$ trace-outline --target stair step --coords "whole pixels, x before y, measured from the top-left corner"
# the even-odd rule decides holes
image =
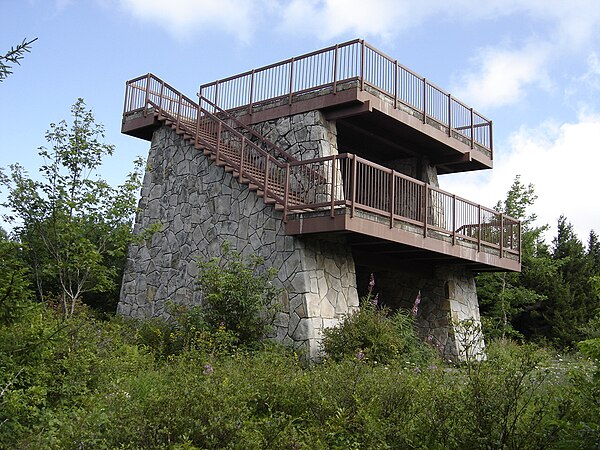
[[[247,184],[250,191],[255,192],[257,196],[264,197],[264,184],[265,172],[264,167],[257,167],[250,161],[244,160],[242,175],[240,178],[240,157],[239,150],[225,142],[221,141],[219,145],[219,160],[216,165],[224,168],[226,173],[231,173],[242,184]],[[218,138],[215,133],[201,129],[197,131],[195,120],[180,119],[178,129],[176,120],[166,114],[154,113],[156,117],[172,128],[188,142],[213,161],[217,161],[216,150]],[[269,194],[282,199],[285,195],[285,186],[271,178],[272,174],[269,174]],[[276,211],[284,211],[284,205],[280,204],[274,197],[269,196],[263,200],[266,205],[272,205]],[[290,193],[287,200],[289,206],[302,205],[305,201],[297,195]],[[311,208],[305,208],[301,210],[294,210],[295,214],[307,211]]]

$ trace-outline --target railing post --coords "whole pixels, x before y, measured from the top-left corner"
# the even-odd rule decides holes
[[[452,138],[452,100],[450,92],[448,95],[448,136]]]
[[[521,241],[522,235],[521,223],[519,220],[518,225],[518,260],[520,264],[522,261],[522,239]]]
[[[426,78],[423,78],[423,121],[424,125],[426,123],[427,113],[427,85]]]
[[[492,132],[493,128],[493,124],[491,120],[489,122],[489,132],[490,148],[491,158],[493,161],[493,136]]]
[[[194,143],[195,147],[199,147],[199,139],[200,129],[201,105],[202,97],[199,97],[197,112],[195,136],[194,139]]]
[[[337,179],[337,174],[336,159],[337,155],[333,155],[332,164],[332,174],[331,181],[332,179],[331,197],[331,218],[333,219],[335,216],[335,209],[334,211],[335,203],[335,191]]]
[[[128,112],[127,103],[128,105],[128,99],[130,103],[131,93],[131,86],[129,82],[126,82],[126,90],[124,102],[123,107],[123,116]],[[125,117],[123,117],[123,121],[124,122],[125,121]]]
[[[398,73],[399,69],[398,62],[396,59],[394,62],[395,66],[394,75],[394,109],[397,109],[398,105],[398,92],[399,82]]]
[[[242,183],[243,181],[244,159],[245,155],[245,153],[246,137],[244,135],[242,138],[240,154],[240,158],[239,177],[239,182]]]
[[[481,250],[481,235],[482,231],[481,214],[481,206],[482,205],[478,204],[478,230],[477,251],[480,252]]]
[[[350,217],[352,218],[354,217],[356,197],[357,167],[357,162],[356,155],[352,155],[352,179],[351,206],[351,212]]]
[[[333,94],[337,94],[337,72],[338,56],[338,52],[339,44],[336,44],[335,47],[334,53],[333,74]]]
[[[456,242],[456,196],[454,193],[452,196],[452,245],[454,246]]]
[[[217,131],[216,150],[216,164],[219,164],[220,156],[221,135],[222,129],[222,122],[219,121],[217,127]]]
[[[215,85],[214,103],[214,105],[218,106],[218,96],[219,80],[216,80]],[[213,111],[213,113],[215,112],[217,111]]]
[[[361,50],[360,71],[360,87],[361,91],[364,90],[364,76],[365,56],[365,45],[364,40],[360,40],[361,46]]]
[[[504,214],[501,213],[500,216],[500,255],[499,253],[500,258],[504,258],[504,252],[503,247],[504,241],[503,236],[504,238]]]
[[[474,147],[474,113],[473,108],[470,108],[470,117],[471,125],[470,123],[471,129],[471,149],[475,148]]]
[[[150,73],[147,75],[146,82],[146,88],[144,104],[144,112],[143,114],[145,118],[147,115],[148,104],[151,78]]]
[[[179,93],[178,108],[177,112],[176,131],[179,131],[180,123],[181,110],[182,102],[182,93]]]
[[[394,226],[394,218],[395,196],[395,170],[392,169],[390,176],[391,177],[389,190],[390,188],[390,228],[391,230]]]
[[[162,114],[163,107],[162,102],[163,102],[164,84],[165,84],[164,81],[161,80],[161,85],[159,97],[159,114]]]
[[[428,200],[429,192],[429,187],[428,183],[423,185],[424,191],[424,209],[423,213],[424,219],[424,237],[427,238],[428,224],[428,220],[429,198]]]
[[[284,223],[287,223],[288,206],[289,198],[289,184],[290,166],[289,161],[286,165],[285,185],[284,192],[284,202],[283,219]]]
[[[266,154],[265,161],[264,181],[264,185],[263,198],[265,203],[268,197],[267,193],[268,191],[269,171],[269,166],[270,156]]]
[[[295,59],[293,56],[291,59],[290,65],[291,63],[290,70],[289,90],[289,105],[293,104],[292,103],[292,95],[293,83],[294,67],[294,63]]]
[[[252,114],[253,106],[253,97],[254,85],[254,81],[255,69],[253,69],[251,74],[250,83],[249,103],[249,112],[250,116]]]

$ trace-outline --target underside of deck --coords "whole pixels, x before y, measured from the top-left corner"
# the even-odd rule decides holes
[[[428,117],[424,123],[422,114],[404,105],[395,107],[385,95],[373,90],[361,90],[357,81],[341,86],[335,93],[330,89],[325,89],[306,95],[294,95],[292,102],[277,100],[266,102],[252,108],[240,108],[235,113],[241,122],[250,125],[315,110],[323,111],[326,119],[336,121],[338,143],[340,153],[346,152],[356,154],[379,164],[385,165],[390,161],[422,156],[428,157],[431,165],[436,166],[439,174],[488,169],[494,167],[490,151],[476,144],[471,144],[470,140],[456,132],[448,133],[448,127]]]
[[[363,214],[350,217],[350,209],[339,209],[333,217],[329,214],[298,214],[286,222],[286,234],[293,235],[342,233],[347,235],[347,241],[350,246],[356,259],[360,261],[368,261],[369,265],[383,268],[400,267],[422,271],[438,265],[463,265],[477,272],[494,271],[520,271],[521,267],[518,254],[511,253],[497,246],[486,244],[476,240],[441,232],[434,228],[408,227],[396,222],[393,227],[380,221],[373,215]]]

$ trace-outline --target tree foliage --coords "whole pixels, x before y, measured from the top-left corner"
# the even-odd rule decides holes
[[[22,249],[19,244],[10,240],[4,230],[0,229],[0,325],[11,323],[20,318],[29,305],[32,296],[32,292],[29,280],[27,268],[23,262],[21,257]]]
[[[77,301],[89,293],[113,293],[117,288],[128,242],[131,235],[131,221],[135,207],[137,191],[140,185],[142,162],[138,161],[124,184],[115,189],[95,174],[105,156],[112,155],[114,147],[103,142],[105,128],[96,122],[93,114],[81,98],[71,107],[72,121],[69,125],[65,120],[51,126],[45,137],[50,147],[40,147],[39,154],[44,162],[40,169],[40,180],[32,178],[20,164],[12,164],[8,175],[1,174],[0,182],[7,189],[8,197],[3,206],[10,210],[5,219],[14,226],[14,232],[23,249],[23,257],[31,269],[38,298],[43,301],[53,297],[58,299],[66,316],[72,315]]]
[[[253,254],[246,258],[239,253],[230,249],[229,244],[225,243],[222,247],[222,256],[199,261],[199,273],[198,280],[200,289],[202,293],[202,314],[207,323],[214,329],[221,327],[233,332],[237,337],[240,343],[251,344],[266,336],[271,330],[279,306],[278,301],[280,290],[274,286],[272,282],[277,272],[273,268],[265,269],[263,259]]]
[[[37,38],[28,41],[24,38],[22,42],[15,47],[11,47],[9,51],[3,55],[0,55],[0,82],[4,81],[12,72],[11,68],[14,65],[20,65],[20,62],[24,56],[24,54],[30,52],[31,44],[37,40]]]
[[[477,281],[480,304],[488,336],[510,336],[522,338],[548,340],[560,346],[572,346],[584,337],[582,329],[591,319],[600,305],[592,283],[593,277],[600,274],[600,244],[594,230],[590,234],[587,249],[577,237],[571,224],[562,215],[558,220],[557,234],[549,247],[543,240],[543,234],[548,226],[534,227],[535,215],[529,212],[537,197],[532,185],[524,186],[517,175],[504,201],[498,203],[497,209],[522,221],[522,273],[495,273],[478,275]]]

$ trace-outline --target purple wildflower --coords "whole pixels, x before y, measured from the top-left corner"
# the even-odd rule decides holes
[[[358,351],[356,355],[356,358],[360,361],[364,360],[365,356],[364,352],[362,351]]]
[[[371,304],[376,307],[378,306],[378,294],[379,296],[378,292],[374,297],[370,299]]]
[[[214,368],[211,366],[212,365],[207,363],[207,364],[204,365],[204,368],[203,373],[207,375],[213,374],[214,372]]]
[[[370,276],[368,286],[368,293],[371,294],[373,289],[375,285],[375,282],[373,273],[371,273]]]
[[[419,305],[421,301],[421,294],[420,289],[414,302],[412,310],[412,314],[415,318],[417,316],[419,308]]]

